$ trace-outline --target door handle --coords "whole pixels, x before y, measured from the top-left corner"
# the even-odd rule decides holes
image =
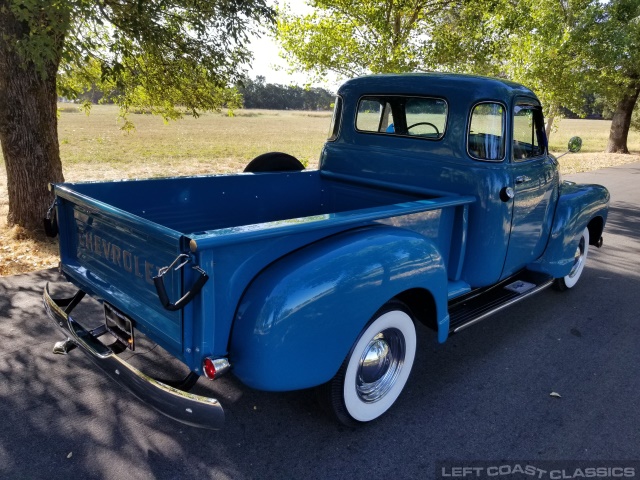
[[[515,197],[515,192],[513,188],[511,187],[505,187],[501,189],[500,194],[500,198],[503,202],[507,202]]]
[[[520,176],[516,177],[515,182],[516,184],[520,184],[525,183],[531,180],[531,178],[525,175]]]

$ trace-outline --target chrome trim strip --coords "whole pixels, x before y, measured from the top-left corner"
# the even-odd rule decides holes
[[[64,311],[49,294],[49,283],[44,288],[43,298],[44,306],[48,315],[62,330],[69,338],[66,342],[71,342],[78,346],[87,356],[111,378],[138,398],[163,414],[177,421],[191,426],[209,429],[220,429],[224,423],[224,412],[222,407],[216,399],[195,395],[174,388],[164,384],[146,375],[120,358],[108,347],[103,344],[68,315]]]
[[[483,314],[466,323],[463,324],[455,328],[451,333],[456,333],[487,318],[488,317],[512,305],[528,297],[545,289],[553,284],[554,279],[550,279],[534,288],[508,301],[494,309]]]

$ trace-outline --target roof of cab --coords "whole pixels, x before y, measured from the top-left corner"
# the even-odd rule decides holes
[[[531,90],[519,84],[501,79],[469,75],[445,73],[408,73],[404,74],[390,74],[370,75],[351,79],[342,84],[338,91],[338,95],[360,96],[365,94],[390,95],[423,95],[447,97],[459,95],[464,95],[478,100],[485,99],[507,100],[519,95],[537,98]]]

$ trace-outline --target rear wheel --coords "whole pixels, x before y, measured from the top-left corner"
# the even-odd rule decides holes
[[[585,228],[581,235],[580,241],[574,254],[573,265],[569,274],[561,278],[556,279],[554,285],[558,290],[563,291],[574,287],[577,283],[581,275],[585,265],[588,254],[590,237],[588,228]]]
[[[260,155],[255,158],[245,167],[244,172],[252,172],[250,173],[265,172],[292,171],[299,171],[304,169],[304,165],[297,159],[293,156],[282,152],[271,152]]]
[[[377,312],[361,334],[336,375],[325,387],[330,410],[342,424],[351,425],[372,421],[386,412],[397,399],[404,387],[408,378],[414,361],[416,349],[416,333],[413,321],[406,306],[399,302],[394,301],[387,304]]]

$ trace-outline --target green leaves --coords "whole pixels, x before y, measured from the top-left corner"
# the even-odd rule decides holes
[[[60,58],[61,48],[70,20],[70,4],[62,1],[44,2],[36,0],[5,0],[0,2],[2,19],[0,21],[0,36],[2,40],[2,47],[0,51],[18,53],[30,67],[35,69],[41,77],[46,78],[55,75],[55,69]]]
[[[504,77],[532,88],[540,98],[545,108],[546,116],[552,119],[559,115],[560,107],[567,107],[579,113],[585,102],[584,92],[594,92],[597,87],[594,77],[595,68],[590,60],[592,45],[603,40],[594,40],[593,33],[601,19],[602,4],[596,0],[522,0],[515,2],[508,0],[471,0],[448,18],[440,17],[431,42],[431,47],[434,53],[432,66],[447,69],[453,68],[471,73]]]
[[[125,112],[133,106],[148,108],[168,119],[186,114],[197,115],[198,110],[215,110],[227,105],[240,105],[235,92],[230,88],[244,73],[243,66],[252,58],[246,46],[249,34],[259,34],[259,24],[272,22],[274,13],[266,4],[266,0],[247,0],[240,2],[232,0],[160,0],[132,2],[109,0],[1,0],[0,7],[12,15],[11,22],[0,22],[0,31],[9,46],[19,53],[25,64],[34,65],[41,76],[58,74],[58,94],[72,99],[95,85],[103,90],[106,96],[120,104]]]
[[[314,0],[309,4],[317,9],[313,14],[297,16],[285,9],[278,10],[278,20],[275,32],[276,38],[284,50],[284,57],[294,68],[313,72],[317,78],[321,78],[328,72],[334,72],[343,77],[351,77],[371,73],[405,72],[423,69],[428,60],[425,42],[432,30],[434,24],[432,20],[435,14],[454,7],[458,2],[447,0]]]

